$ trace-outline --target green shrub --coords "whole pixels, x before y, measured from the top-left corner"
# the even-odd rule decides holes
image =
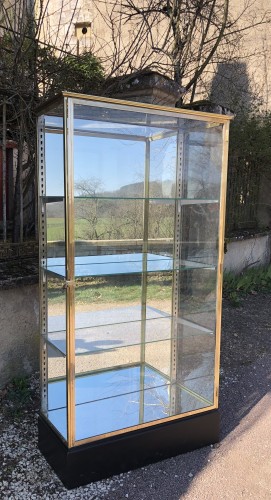
[[[224,272],[223,289],[223,296],[230,299],[234,305],[239,305],[240,299],[243,295],[251,293],[255,293],[260,291],[265,292],[271,292],[271,265],[267,267],[255,268],[247,270],[240,274],[236,275],[231,272]]]

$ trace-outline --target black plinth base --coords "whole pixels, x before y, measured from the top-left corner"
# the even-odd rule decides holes
[[[39,416],[39,448],[49,463],[67,488],[73,488],[133,469],[204,446],[217,442],[219,438],[219,413],[217,409],[190,417],[175,420],[143,429],[112,437],[68,449],[43,418]]]

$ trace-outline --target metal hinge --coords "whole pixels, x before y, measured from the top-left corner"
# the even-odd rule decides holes
[[[74,286],[75,282],[72,280],[66,280],[62,287],[64,289],[66,289]]]

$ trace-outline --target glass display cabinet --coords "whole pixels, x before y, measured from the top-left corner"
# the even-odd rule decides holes
[[[40,254],[41,378],[42,407],[39,422],[39,446],[66,486],[72,487],[105,477],[217,441],[219,430],[218,398],[222,272],[229,116],[224,116],[68,93],[64,93],[40,108],[38,122]]]

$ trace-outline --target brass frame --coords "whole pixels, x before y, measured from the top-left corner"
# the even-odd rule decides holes
[[[57,104],[62,102],[63,98],[72,98],[76,104],[85,104],[92,105],[91,102],[96,103],[93,105],[104,107],[105,104],[120,106],[139,112],[143,109],[147,109],[149,113],[156,114],[157,110],[162,115],[170,115],[178,118],[183,115],[186,119],[196,119],[200,121],[206,121],[210,123],[214,122],[223,123],[233,119],[233,116],[227,115],[222,115],[214,113],[202,112],[180,108],[172,108],[164,106],[129,101],[98,96],[77,93],[67,92],[63,91],[43,104],[37,107],[36,110],[39,115],[44,114],[49,110],[55,108]]]
[[[65,97],[64,100],[64,153],[65,203],[65,228],[66,232],[65,236],[66,248],[66,344],[66,368],[67,390],[67,435],[68,447],[74,446],[75,440],[75,309],[74,290],[75,286],[74,279],[74,267],[75,245],[73,217],[74,213],[74,193],[73,170],[73,105],[71,101]]]
[[[40,115],[52,110],[60,103],[64,103],[64,169],[65,191],[65,238],[66,252],[66,326],[67,330],[66,339],[67,345],[66,368],[67,390],[67,443],[69,448],[83,444],[100,440],[106,437],[124,434],[132,430],[136,430],[206,412],[218,408],[219,372],[221,325],[221,317],[223,257],[225,218],[228,143],[229,131],[229,122],[233,117],[211,113],[207,113],[147,104],[73,93],[63,92],[37,109]],[[128,110],[135,112],[141,112],[145,110],[150,114],[202,121],[210,123],[210,126],[219,124],[223,125],[223,136],[220,202],[219,227],[219,244],[216,293],[216,341],[214,365],[214,404],[205,408],[195,410],[127,428],[97,436],[75,441],[75,309],[74,290],[75,286],[74,273],[75,242],[73,221],[74,207],[73,153],[73,110],[75,104],[80,104],[98,107],[106,106],[111,109]],[[44,241],[40,243],[40,258],[44,258]],[[41,319],[44,315],[42,308],[43,301],[42,282],[41,278]],[[42,229],[42,208],[40,204],[40,232]],[[145,216],[144,223],[144,235],[147,230],[148,224]],[[175,339],[173,339],[171,356],[174,357]],[[175,398],[172,393],[171,398],[171,405],[174,404]],[[143,298],[146,302],[146,293],[142,290]],[[176,154],[180,155],[180,143]],[[41,386],[44,387],[44,375]],[[147,147],[146,138],[141,139],[145,142]],[[174,255],[179,252],[175,248]],[[145,157],[148,159],[147,148]],[[43,192],[40,186],[40,196]],[[39,186],[43,182],[40,178]],[[41,362],[44,363],[44,354]],[[39,160],[41,163],[41,157],[39,153]],[[43,340],[40,345],[44,347]],[[157,134],[158,139],[161,134]],[[148,169],[148,165],[144,168]]]
[[[216,300],[216,339],[215,358],[214,362],[215,366],[214,379],[214,402],[217,408],[218,407],[219,389],[220,359],[221,333],[222,302],[223,271],[224,253],[225,220],[226,208],[227,171],[228,161],[229,134],[229,121],[224,124],[223,131],[223,140],[222,161],[221,178],[220,201],[219,226],[219,239],[218,258],[217,277]]]

